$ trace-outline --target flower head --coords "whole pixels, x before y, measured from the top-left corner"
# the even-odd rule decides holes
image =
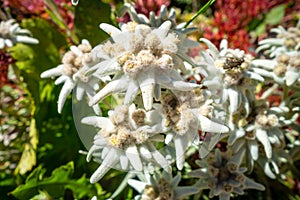
[[[297,27],[291,27],[286,30],[286,29],[281,26],[271,29],[271,32],[273,32],[277,34],[277,38],[268,38],[261,41],[259,43],[260,46],[255,50],[258,52],[264,50],[266,54],[269,54],[271,58],[277,57],[278,56],[284,53],[292,52],[296,52],[300,50],[300,24],[298,23]]]
[[[139,24],[143,24],[154,28],[158,28],[159,27],[167,21],[171,23],[170,30],[174,32],[178,35],[180,39],[182,44],[179,52],[178,53],[181,57],[185,59],[192,64],[193,64],[191,59],[187,56],[184,54],[188,52],[188,47],[198,47],[198,43],[188,38],[187,34],[197,31],[199,29],[192,27],[185,27],[186,23],[177,24],[176,19],[176,10],[171,8],[169,12],[166,6],[167,5],[162,5],[157,16],[155,12],[153,12],[153,11],[149,13],[149,17],[143,14],[138,13],[135,8],[133,4],[127,3],[125,3],[123,7],[120,10],[119,15],[121,16],[125,14],[125,13],[129,13],[130,17],[132,21]]]
[[[199,181],[194,185],[202,189],[210,189],[209,198],[211,198],[215,196],[219,196],[219,199],[222,200],[230,199],[231,194],[234,193],[241,195],[243,195],[245,189],[250,189],[265,190],[264,186],[260,184],[255,182],[244,175],[247,169],[240,166],[243,154],[239,154],[232,156],[230,156],[229,152],[221,152],[217,149],[214,154],[212,152],[205,160],[197,161],[196,162],[201,168],[195,170],[189,173],[189,176],[199,178]]]
[[[8,19],[10,20],[0,22],[0,49],[4,49],[6,47],[12,47],[14,44],[19,43],[38,44],[38,40],[34,38],[30,37],[30,31],[29,31],[25,29],[21,29],[18,23],[16,23],[14,19]]]
[[[256,101],[256,103],[253,107],[252,112],[246,117],[236,114],[232,119],[235,127],[230,134],[228,141],[228,144],[231,145],[234,153],[246,152],[248,158],[247,162],[249,170],[252,170],[255,161],[256,161],[261,157],[271,160],[273,156],[273,150],[275,146],[278,149],[284,147],[285,143],[284,134],[282,128],[285,123],[282,117],[279,116],[284,112],[280,109],[274,108],[268,108],[267,103],[262,100],[260,101]],[[284,108],[285,111],[288,112],[288,108]]]
[[[299,59],[300,41],[300,23],[298,23],[296,27],[291,27],[286,30],[286,29],[280,26],[271,30],[272,32],[276,33],[277,37],[275,38],[268,38],[260,41],[260,45],[256,50],[257,52],[265,50],[264,54],[268,54],[271,59],[257,59],[251,62],[253,65],[259,67],[256,71],[263,76],[269,78],[279,84],[284,84],[291,87],[295,83],[299,83],[300,79],[299,67],[300,65]]]
[[[101,60],[87,72],[92,75],[99,77],[109,74],[115,75],[114,79],[110,82],[92,98],[90,105],[94,105],[112,93],[125,92],[124,104],[130,104],[140,91],[143,99],[143,103],[146,110],[151,110],[153,103],[153,98],[160,100],[161,87],[173,90],[185,91],[190,90],[194,87],[199,87],[199,85],[190,83],[184,81],[179,72],[185,70],[180,52],[180,40],[175,33],[169,32],[171,24],[168,20],[158,28],[152,30],[149,26],[132,22],[123,25],[120,30],[108,24],[101,24],[100,27],[112,36],[113,43],[109,41],[94,48],[92,52]]]
[[[82,123],[95,126],[95,127],[100,128],[94,139],[94,143],[89,152],[87,158],[89,162],[93,156],[95,161],[101,163],[99,167],[91,177],[91,182],[94,183],[101,179],[109,169],[118,166],[123,170],[146,171],[151,171],[155,166],[164,168],[165,171],[170,171],[169,163],[165,157],[155,147],[156,142],[163,142],[163,137],[159,134],[164,132],[164,128],[161,123],[162,119],[158,111],[151,111],[147,112],[142,109],[137,109],[133,103],[131,106],[121,105],[116,107],[114,111],[109,112],[109,118],[93,116],[91,117],[86,117],[82,119]]]
[[[221,82],[217,81],[208,80],[204,79],[203,84],[209,87],[217,87],[222,88],[222,92],[223,94],[221,99],[224,103],[228,102],[228,105],[230,114],[237,112],[240,108],[244,108],[248,114],[250,111],[250,102],[254,101],[254,96],[248,94],[252,94],[254,87],[253,81],[264,81],[263,77],[254,71],[253,67],[251,65],[252,56],[239,49],[232,49],[228,48],[226,39],[222,41],[220,47],[220,52],[208,39],[201,38],[200,41],[204,42],[208,47],[207,51],[202,53],[205,61],[200,64],[206,66],[207,70],[211,70],[211,67],[214,72],[216,67],[221,73],[221,79],[223,83],[222,85],[217,85]]]
[[[58,103],[58,112],[61,113],[62,109],[67,97],[72,91],[76,87],[76,100],[82,100],[85,93],[90,99],[95,93],[99,88],[98,78],[91,76],[86,76],[86,71],[94,64],[97,59],[92,56],[91,52],[92,48],[90,44],[87,40],[82,40],[82,43],[77,46],[71,46],[69,51],[65,53],[62,59],[62,63],[56,67],[48,70],[42,73],[41,76],[43,78],[50,78],[54,77],[59,76],[55,82],[55,84],[59,84],[64,83],[59,96]],[[95,113],[100,113],[98,106],[94,106]]]
[[[141,180],[131,179],[128,180],[128,184],[136,190],[140,195],[135,196],[135,200],[157,199],[166,200],[176,200],[181,199],[189,195],[194,194],[198,192],[198,188],[191,186],[178,186],[182,175],[178,174],[174,177],[170,174],[164,171],[161,173],[157,172],[152,175],[147,174],[143,174],[139,176]]]
[[[129,3],[125,3],[123,7],[120,10],[119,15],[122,16],[126,14],[127,12],[130,16],[131,20],[139,24],[146,24],[152,27],[158,27],[166,21],[171,21],[172,23],[172,27],[175,28],[176,24],[176,13],[175,9],[171,9],[169,13],[166,5],[161,5],[158,16],[156,16],[156,13],[152,11],[149,13],[149,17],[143,14],[137,12],[134,5]]]
[[[292,86],[294,84],[299,84],[300,82],[300,53],[298,52],[291,52],[289,53],[282,53],[272,60],[263,59],[259,59],[252,61],[252,65],[259,67],[256,71],[263,76],[275,81],[276,83],[280,84],[284,84],[288,86]]]
[[[182,170],[185,159],[185,151],[192,143],[199,144],[199,138],[198,131],[206,132],[219,133],[225,133],[229,131],[227,127],[208,118],[211,108],[206,104],[200,105],[199,97],[192,92],[179,92],[175,95],[170,93],[163,95],[161,108],[160,109],[164,114],[166,118],[166,125],[169,129],[165,142],[169,145],[175,147],[176,164],[178,169]]]

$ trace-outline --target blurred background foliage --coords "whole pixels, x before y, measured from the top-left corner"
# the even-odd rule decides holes
[[[89,184],[89,178],[97,167],[96,163],[86,163],[85,155],[79,154],[78,150],[86,150],[77,133],[72,114],[72,101],[69,97],[61,115],[57,113],[57,99],[61,86],[55,86],[52,80],[40,78],[41,72],[60,64],[62,54],[73,44],[77,44],[83,39],[88,39],[93,47],[109,37],[99,29],[99,24],[104,22],[116,25],[119,22],[128,21],[129,17],[118,18],[117,13],[123,2],[116,0],[81,0],[77,6],[72,6],[70,0],[1,0],[1,17],[3,21],[4,15],[13,17],[20,23],[21,27],[30,30],[33,36],[39,40],[39,45],[32,45],[18,44],[1,53],[1,69],[0,134],[0,199],[34,199],[38,200],[47,199],[91,199],[94,195],[101,199],[106,199],[113,193],[126,173],[113,170],[97,184]],[[299,15],[300,0],[290,0],[286,1],[278,0],[273,1],[263,0],[217,0],[215,4],[195,21],[192,23],[200,29],[196,34],[191,36],[195,38],[206,37],[216,44],[224,37],[229,39],[230,45],[252,52],[258,40],[266,36],[267,32],[271,27],[279,24],[288,25],[295,23]],[[178,0],[174,1],[166,0],[137,0],[135,4],[138,12],[148,15],[151,10],[158,13],[160,6],[164,4],[177,10],[179,22],[187,22],[197,10],[207,2],[205,1],[187,0]],[[289,190],[291,199],[299,199],[300,190],[299,176],[287,183],[270,183],[271,187],[275,188],[279,191]],[[132,199],[133,189],[126,189],[119,195],[120,199]],[[247,199],[257,199],[257,194],[247,196]],[[195,49],[190,55],[196,55],[199,50]]]

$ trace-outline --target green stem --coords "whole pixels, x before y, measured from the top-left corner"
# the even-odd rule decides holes
[[[185,24],[184,28],[187,28],[200,14],[207,10],[208,7],[212,5],[215,1],[216,0],[209,0],[204,6],[200,8],[198,12]]]
[[[70,29],[59,12],[57,7],[53,0],[44,0],[44,1],[46,5],[46,11],[50,16],[53,22],[62,29],[66,31],[67,36],[76,44],[80,43],[79,42],[79,40],[74,31],[70,30]]]

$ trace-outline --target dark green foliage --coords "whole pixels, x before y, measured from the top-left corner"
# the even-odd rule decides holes
[[[98,0],[83,0],[85,1],[80,1],[79,5],[76,7],[75,12],[75,31],[79,38],[84,39],[88,39],[92,46],[94,46],[100,43],[104,40],[108,38],[108,35],[99,28],[99,24],[102,23],[111,23],[110,16],[110,8],[108,4],[105,4]]]
[[[50,177],[44,177],[46,169],[41,166],[37,167],[27,178],[25,184],[18,186],[15,190],[10,193],[17,198],[23,200],[30,199],[41,191],[46,191],[51,197],[55,198],[59,198],[63,196],[66,189],[70,189],[72,191],[74,198],[78,199],[82,199],[84,197],[91,197],[95,195],[99,195],[103,193],[100,186],[96,184],[95,185],[89,184],[89,180],[84,175],[80,178],[76,180],[72,178],[74,171],[74,166],[73,162],[69,162],[69,163],[58,168],[53,171]]]

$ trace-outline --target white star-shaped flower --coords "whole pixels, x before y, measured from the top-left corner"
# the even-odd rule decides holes
[[[215,196],[219,196],[219,200],[229,200],[233,192],[239,195],[245,194],[244,190],[248,189],[265,190],[265,187],[249,178],[244,174],[248,169],[244,167],[240,167],[242,159],[243,159],[244,153],[236,154],[231,155],[231,152],[220,152],[219,149],[216,149],[215,153],[211,153],[208,157],[202,160],[197,160],[196,163],[200,168],[188,173],[189,177],[200,178],[194,186],[198,187],[199,190],[208,189],[210,190],[209,194],[209,198],[213,198]]]
[[[254,70],[260,75],[273,80],[277,83],[282,85],[283,84],[290,86],[300,83],[300,53],[298,52],[287,52],[289,53],[284,53],[278,56],[272,60],[262,59],[257,59],[252,61],[252,65],[259,67]]]
[[[252,80],[262,82],[264,81],[264,78],[253,70],[253,68],[250,64],[251,59],[252,61],[252,56],[239,49],[232,49],[228,48],[228,44],[227,40],[222,40],[220,47],[220,51],[208,40],[204,38],[201,38],[200,41],[205,43],[208,47],[207,51],[202,53],[204,57],[204,62],[200,65],[207,65],[207,69],[214,68],[218,68],[223,75],[222,78],[223,84],[218,86],[222,89],[222,96],[221,100],[225,103],[228,99],[228,104],[229,112],[232,114],[238,111],[241,106],[246,110],[246,114],[250,112],[250,104],[255,96],[251,96],[254,86],[251,82]],[[220,80],[215,78],[211,80],[205,78],[202,85],[207,85],[208,88],[217,88]]]
[[[9,20],[0,22],[0,49],[2,49],[6,47],[12,47],[14,44],[19,43],[38,44],[39,42],[37,39],[30,37],[31,32],[25,29],[21,29],[18,23],[13,19],[9,19]]]
[[[101,129],[94,138],[94,143],[89,152],[87,158],[89,162],[93,156],[95,161],[101,163],[99,167],[92,176],[90,180],[93,183],[97,182],[106,174],[109,169],[119,166],[121,170],[147,171],[152,171],[154,166],[164,168],[164,170],[169,171],[171,170],[169,162],[161,152],[156,149],[155,145],[158,141],[163,142],[164,137],[160,134],[165,131],[162,122],[162,118],[158,111],[153,110],[146,113],[143,109],[137,109],[133,103],[130,107],[123,105],[117,106],[114,111],[109,112],[109,118],[93,116],[83,118],[82,123],[94,126]]]
[[[56,67],[48,70],[42,73],[41,76],[43,78],[51,78],[59,76],[55,82],[56,85],[60,84],[64,84],[59,95],[58,102],[58,112],[61,113],[63,107],[67,97],[71,93],[74,88],[76,89],[76,100],[82,100],[85,94],[90,99],[95,95],[95,91],[99,89],[99,79],[94,76],[86,76],[86,71],[90,70],[90,66],[94,64],[96,58],[92,57],[91,51],[92,47],[88,41],[84,39],[80,45],[76,46],[71,46],[70,51],[66,52],[62,59],[62,63]],[[100,115],[100,110],[97,104],[96,106],[93,107],[96,113]],[[104,76],[103,81],[108,76]]]
[[[269,38],[259,41],[259,45],[260,45],[256,50],[257,52],[264,51],[266,51],[264,53],[269,55],[272,59],[282,54],[285,54],[289,52],[299,52],[300,48],[300,23],[298,23],[296,27],[291,27],[287,29],[281,26],[271,29],[271,33],[272,32],[276,34],[276,38]]]
[[[256,161],[260,158],[265,158],[271,162],[273,157],[273,152],[274,147],[279,148],[285,145],[285,138],[283,133],[282,126],[287,126],[288,121],[279,116],[290,111],[287,107],[273,107],[267,110],[266,107],[266,103],[257,103],[257,105],[253,106],[253,110],[248,117],[236,119],[235,125],[236,124],[235,128],[231,131],[229,136],[228,143],[232,148],[234,153],[246,152],[247,156],[246,162],[249,170],[252,170],[254,165],[254,161]],[[264,153],[259,151],[259,146],[262,146]]]
[[[165,115],[167,119],[167,123],[166,126],[170,128],[166,136],[165,143],[175,148],[176,164],[178,169],[182,170],[185,159],[185,152],[188,146],[189,146],[193,143],[195,144],[199,144],[199,138],[198,131],[206,132],[219,133],[225,133],[229,131],[228,127],[213,121],[203,114],[207,114],[207,111],[203,111],[204,109],[198,104],[196,95],[192,92],[179,92],[175,95],[170,93],[164,96],[162,100],[162,104],[157,109],[162,111]],[[203,105],[208,109],[207,105]]]
[[[198,192],[198,188],[194,186],[177,186],[180,182],[181,178],[181,174],[178,174],[174,177],[170,174],[164,171],[161,173],[154,173],[153,175],[147,174],[142,174],[138,176],[141,180],[131,179],[128,180],[128,184],[136,190],[140,194],[134,197],[135,200],[148,199],[167,199],[178,200],[190,195],[194,194]]]
[[[109,74],[115,74],[113,80],[109,83],[92,98],[90,105],[94,105],[113,93],[125,92],[124,104],[130,104],[140,91],[143,99],[143,103],[146,110],[151,110],[153,103],[153,98],[160,100],[161,87],[173,90],[188,91],[195,87],[199,87],[199,85],[191,83],[185,82],[179,72],[184,70],[183,60],[177,55],[179,39],[175,33],[170,33],[171,22],[166,21],[158,28],[152,29],[148,26],[131,23],[123,25],[120,30],[108,24],[101,24],[100,27],[111,35],[113,42],[108,42],[95,48],[93,52],[98,57],[103,59],[87,73],[99,77]]]

